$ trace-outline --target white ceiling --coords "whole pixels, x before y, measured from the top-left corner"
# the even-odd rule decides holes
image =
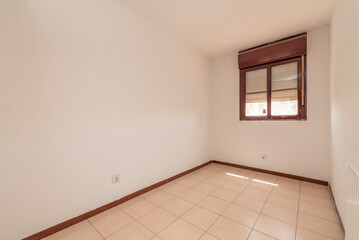
[[[121,0],[126,5],[174,34],[207,56],[214,57],[238,50],[242,50],[247,48],[309,30],[329,23],[335,0]]]

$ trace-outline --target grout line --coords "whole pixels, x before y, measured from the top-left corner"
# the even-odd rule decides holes
[[[299,215],[300,203],[302,186],[302,182],[300,182],[299,196],[298,203],[297,213],[295,232],[295,239],[297,239],[297,235],[298,223]]]
[[[261,210],[260,211],[254,224],[247,238],[248,240],[250,236],[254,229],[255,225],[256,225],[259,218],[263,210],[263,209],[265,206],[274,188],[273,186],[269,194],[266,199],[266,200],[263,205]],[[278,177],[277,176],[276,182],[278,181]],[[255,177],[256,177],[260,174],[258,173]],[[272,237],[271,235],[270,237]]]
[[[93,228],[94,228],[97,233],[98,231],[98,233],[102,238],[104,240],[105,238],[97,229],[87,218],[86,222],[87,220],[92,227]],[[111,235],[112,235],[112,234],[111,233]]]

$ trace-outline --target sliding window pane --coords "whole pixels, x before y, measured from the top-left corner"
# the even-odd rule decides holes
[[[275,116],[282,115],[297,115],[298,113],[298,69],[297,62],[289,63],[275,66],[271,68],[271,115]]]
[[[265,68],[263,69],[255,70],[246,72],[246,78],[245,76],[246,82],[245,81],[246,88],[246,116],[267,116],[267,69]]]

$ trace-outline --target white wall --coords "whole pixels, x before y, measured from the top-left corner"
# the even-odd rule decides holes
[[[133,12],[116,0],[37,0],[0,0],[0,227],[0,239],[17,240],[117,199],[141,188],[208,161],[207,139],[208,115],[208,85],[209,61],[160,28]],[[111,184],[111,175],[121,173],[121,183]]]
[[[329,40],[330,30],[328,26],[308,32],[307,78],[308,88],[308,121],[239,121],[239,73],[237,61],[237,52],[213,61],[211,75],[211,122],[210,126],[211,132],[210,155],[211,159],[219,160],[303,176],[324,180],[329,180],[330,165],[329,102],[329,66],[330,62],[329,57],[330,44]],[[261,160],[261,153],[269,155],[267,160]]]
[[[331,177],[330,182],[332,186],[338,208],[345,226],[345,207],[347,163],[352,162],[359,172],[359,96],[359,24],[359,1],[355,0],[341,0],[336,3],[331,24],[331,146],[332,154]]]

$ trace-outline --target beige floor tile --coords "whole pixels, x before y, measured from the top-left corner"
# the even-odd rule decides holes
[[[300,227],[326,236],[335,239],[341,239],[341,233],[340,226],[336,223],[319,218],[305,214],[299,212],[298,217],[298,227]]]
[[[299,203],[299,211],[303,213],[321,218],[338,223],[337,215],[334,209],[320,206],[320,205],[315,204],[303,201]]]
[[[295,200],[298,200],[299,198],[300,192],[295,190],[291,190],[288,188],[279,187],[275,187],[274,189],[273,187],[272,193],[280,195],[285,197],[288,198]]]
[[[189,188],[179,184],[173,183],[168,183],[162,186],[161,187],[162,190],[176,196],[188,190]]]
[[[330,208],[334,208],[332,203],[331,199],[330,199],[323,197],[307,193],[303,192],[301,192],[300,196],[300,200],[301,202],[304,201],[316,204],[321,206]]]
[[[258,174],[258,172],[253,171],[245,169],[240,169],[237,174],[240,175],[241,175],[248,178],[255,178]]]
[[[185,200],[195,204],[199,203],[199,202],[207,196],[207,194],[193,190],[194,189],[189,189],[189,190],[183,193],[178,196],[179,197]]]
[[[246,195],[240,194],[236,200],[233,202],[238,205],[249,209],[254,211],[259,212],[261,211],[264,205],[265,201],[265,199],[262,199],[260,200]]]
[[[134,221],[132,218],[118,208],[117,209],[113,208],[113,210],[104,212],[105,213],[100,214],[89,219],[91,223],[103,237],[106,237],[112,234],[123,227]]]
[[[208,196],[202,200],[198,205],[205,208],[218,214],[222,214],[225,210],[230,204],[230,203],[221,199],[212,196]]]
[[[161,208],[157,208],[138,219],[138,221],[154,233],[157,234],[168,226],[176,220],[177,218],[176,216],[172,214]]]
[[[253,230],[250,235],[248,239],[249,240],[274,240],[276,239],[269,236],[254,230]]]
[[[295,226],[285,223],[274,218],[263,215],[260,215],[254,227],[254,229],[265,234],[277,239],[282,240],[294,240],[295,238]]]
[[[211,227],[208,231],[211,234],[222,240],[246,240],[249,235],[251,229],[241,224],[227,218],[221,216]]]
[[[157,236],[152,239],[153,240],[163,240],[159,237]]]
[[[190,175],[188,175],[189,178],[196,181],[200,182],[203,181],[209,177],[207,176],[206,176],[197,172],[194,173]]]
[[[196,206],[190,210],[181,217],[181,218],[194,225],[205,231],[210,227],[219,216],[219,215],[202,207]]]
[[[136,201],[129,205],[122,208],[122,210],[135,219],[137,219],[154,209],[156,206],[149,202],[143,199],[139,199],[141,200]]]
[[[174,181],[177,183],[186,187],[192,188],[194,186],[200,182],[196,180],[195,180],[185,176],[186,177],[182,177]]]
[[[266,200],[268,197],[270,193],[266,191],[253,187],[251,187],[251,183],[241,194],[252,197],[257,199],[264,200],[262,199]]]
[[[206,183],[202,182],[193,187],[194,190],[207,194],[210,194],[211,193],[219,187]]]
[[[137,222],[133,222],[115,233],[107,238],[105,239],[108,240],[148,240],[152,239],[155,235],[149,230]]]
[[[88,221],[86,220],[81,222],[80,222],[67,228],[62,230],[47,237],[46,240],[53,240],[58,239],[58,238],[66,235],[72,232],[85,226],[90,225]]]
[[[255,188],[268,192],[268,193],[271,192],[274,186],[270,184],[272,182],[264,182],[252,181],[249,185],[249,187]],[[275,184],[274,182],[273,184]]]
[[[288,223],[294,225],[296,225],[297,217],[297,211],[293,210],[268,202],[267,202],[264,207],[261,213],[263,214],[277,219]]]
[[[276,182],[278,178],[278,176],[264,173],[259,173],[253,178],[255,179],[270,183],[276,183]]]
[[[176,221],[160,233],[159,236],[164,240],[197,240],[203,235],[204,231],[203,231],[197,227],[181,219],[177,219]]]
[[[231,182],[244,185],[246,186],[250,184],[251,183],[251,179],[248,178],[242,175],[239,174],[241,173],[237,174],[237,177],[233,177],[227,182]]]
[[[301,181],[299,180],[294,179],[285,177],[278,176],[277,182],[285,182],[294,184],[301,185]]]
[[[229,202],[235,201],[234,200],[238,195],[238,193],[233,191],[222,188],[219,188],[210,194],[211,195],[213,196]]]
[[[219,239],[207,233],[206,233],[199,239],[202,240],[219,240]]]
[[[143,200],[142,195],[141,195],[137,197],[136,197],[125,202],[117,206],[118,208],[122,210],[124,208],[132,204],[137,201],[142,200]]]
[[[327,198],[331,198],[328,187],[324,188],[319,187],[305,184],[301,186],[301,192],[304,192],[319,196]]]
[[[211,177],[205,180],[204,181],[204,182],[218,187],[222,185],[226,182],[228,181],[228,179],[224,179],[215,177]]]
[[[235,221],[247,226],[251,228],[253,227],[256,221],[259,214],[259,213],[256,212],[240,206],[233,204],[227,208],[223,215],[224,216]]]
[[[322,235],[300,228],[297,228],[296,239],[297,240],[332,240],[332,239]]]
[[[300,182],[296,183],[284,181],[282,180],[277,180],[276,184],[277,184],[279,185],[275,188],[280,188],[289,190],[299,192],[300,190]]]
[[[182,199],[176,197],[174,198],[173,198],[167,202],[161,205],[161,207],[173,214],[179,217],[180,216],[182,215],[194,206],[194,204]]]
[[[246,188],[246,185],[241,184],[229,181],[227,182],[223,185],[221,186],[222,188],[230,190],[235,192],[240,193]]]
[[[86,225],[79,228],[74,231],[71,232],[58,238],[55,239],[59,240],[101,240],[103,239],[101,235],[89,224],[86,224]]]
[[[175,196],[173,195],[161,190],[157,190],[152,194],[148,196],[145,197],[146,200],[154,204],[159,206],[160,205],[166,202]]]
[[[277,194],[273,193],[271,193],[268,199],[268,202],[270,202],[283,207],[296,211],[298,210],[298,200],[291,199],[282,195]]]

